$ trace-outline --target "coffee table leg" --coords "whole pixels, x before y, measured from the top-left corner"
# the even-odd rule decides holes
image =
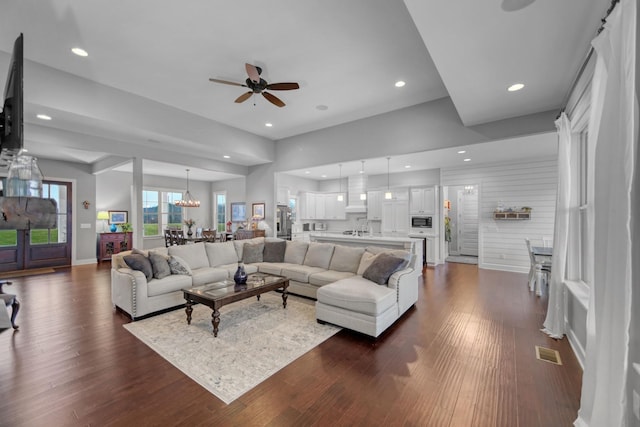
[[[286,308],[287,304],[287,300],[288,296],[287,287],[284,287],[283,290],[282,294],[283,304],[283,308]]]
[[[220,318],[220,313],[218,309],[214,308],[212,315],[212,319],[213,331],[214,337],[217,337],[218,332],[219,328]]]
[[[187,322],[189,326],[190,324],[192,319],[192,315],[193,309],[192,310],[193,301],[189,299],[187,299],[186,302],[186,306],[185,310],[187,317]]]
[[[257,295],[257,300],[260,301],[260,294]]]

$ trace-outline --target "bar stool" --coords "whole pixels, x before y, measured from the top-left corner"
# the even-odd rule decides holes
[[[18,325],[16,325],[15,320],[17,316],[20,306],[20,304],[16,298],[16,296],[11,294],[7,294],[3,292],[2,287],[4,285],[11,285],[13,282],[5,281],[0,281],[0,297],[4,302],[7,307],[12,306],[11,323],[13,329],[18,329]]]

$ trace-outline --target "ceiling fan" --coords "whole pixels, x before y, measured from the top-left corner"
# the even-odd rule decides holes
[[[274,95],[265,90],[292,90],[299,89],[299,84],[294,82],[278,83],[274,83],[270,84],[260,77],[262,70],[260,67],[246,63],[245,66],[246,71],[249,77],[246,79],[244,84],[217,79],[210,78],[209,80],[213,82],[249,88],[251,90],[238,97],[235,101],[237,103],[241,103],[247,100],[254,94],[261,94],[271,103],[279,107],[284,107],[285,103]]]

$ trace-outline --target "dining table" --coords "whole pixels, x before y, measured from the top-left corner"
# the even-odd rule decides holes
[[[531,249],[532,253],[536,256],[540,256],[551,257],[553,253],[553,247],[539,246],[532,246]]]

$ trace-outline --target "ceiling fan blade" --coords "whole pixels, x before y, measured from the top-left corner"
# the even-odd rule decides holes
[[[254,92],[252,91],[248,91],[250,92],[247,92],[238,97],[235,101],[235,103],[241,103],[249,99]]]
[[[276,83],[268,84],[265,89],[274,90],[292,90],[299,89],[299,87],[298,83],[293,82],[290,82],[286,83]]]
[[[275,96],[267,92],[262,92],[263,96],[270,102],[275,105],[279,107],[284,107],[285,103],[281,100]]]
[[[245,66],[246,71],[249,77],[252,81],[256,83],[260,82],[260,73],[259,73],[257,68],[253,65],[246,63]]]
[[[213,82],[219,83],[236,86],[246,87],[248,87],[244,84],[233,82],[222,80],[210,78],[209,80]]]
[[[532,4],[536,0],[503,0],[501,6],[502,10],[508,12],[517,11],[522,9]]]

